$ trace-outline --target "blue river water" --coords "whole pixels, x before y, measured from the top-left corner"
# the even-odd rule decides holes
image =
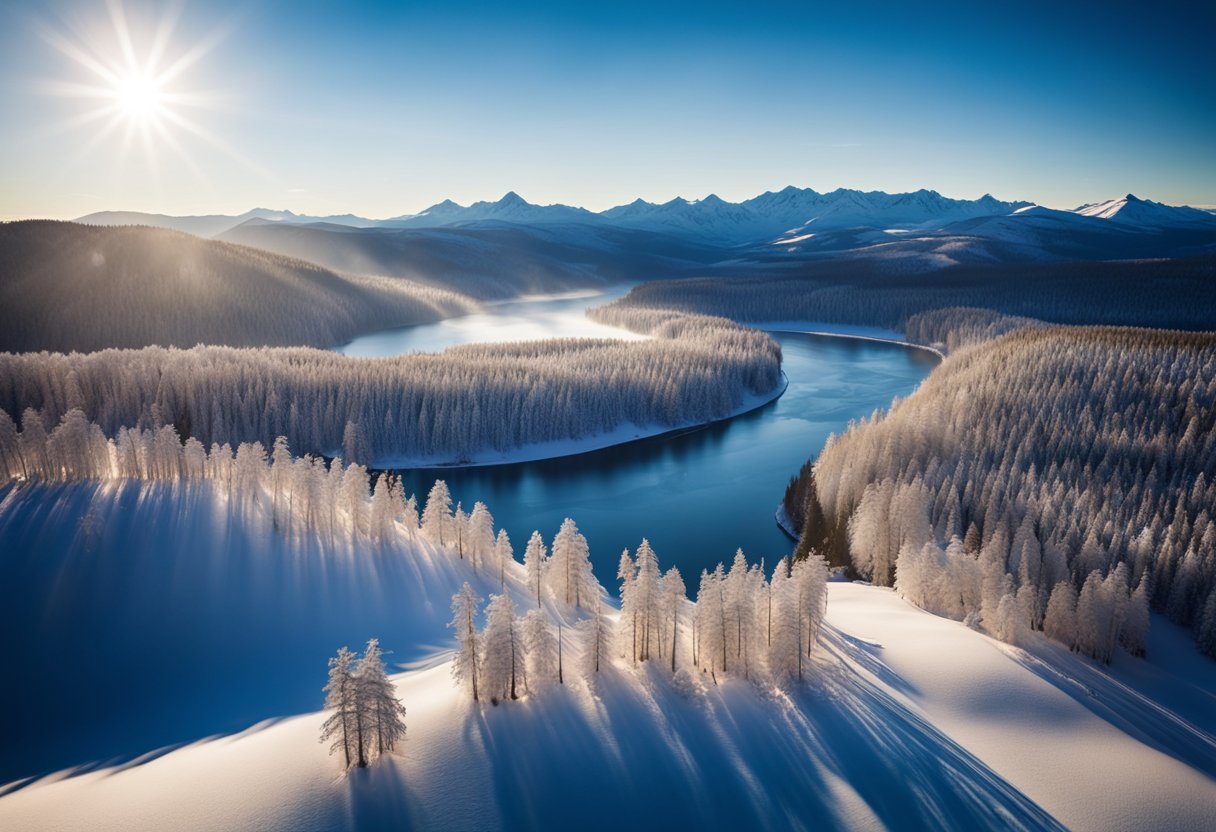
[[[937,363],[937,358],[922,350],[881,342],[798,334],[779,334],[789,386],[783,397],[751,413],[694,431],[653,438],[585,454],[541,461],[465,469],[413,469],[400,472],[408,489],[423,498],[435,478],[443,478],[467,511],[477,499],[487,503],[499,527],[506,528],[519,555],[533,528],[550,540],[565,517],[572,517],[588,540],[596,575],[613,589],[620,550],[635,548],[643,537],[650,540],[664,567],[677,564],[691,588],[701,570],[730,559],[740,547],[752,560],[762,557],[770,564],[791,551],[792,543],[775,524],[774,513],[789,480],[805,460],[818,452],[829,434],[913,391]],[[344,353],[366,356],[439,349],[455,344],[559,335],[603,335],[612,333],[585,320],[583,309],[606,301],[602,296],[512,302],[474,316],[367,335],[341,348]]]

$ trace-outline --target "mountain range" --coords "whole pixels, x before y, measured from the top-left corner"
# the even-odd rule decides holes
[[[883,256],[948,252],[947,260],[1036,260],[1081,257],[1111,258],[1173,256],[1210,252],[1216,248],[1216,216],[1209,211],[1142,200],[1133,194],[1068,210],[1051,209],[1026,201],[1003,201],[987,195],[974,200],[948,198],[931,189],[899,194],[841,189],[826,193],[792,186],[735,203],[710,195],[697,201],[678,198],[660,204],[639,200],[599,212],[561,204],[536,205],[511,192],[496,201],[479,201],[465,207],[447,199],[418,213],[377,220],[350,215],[312,216],[259,208],[237,216],[217,215],[180,217],[132,212],[102,212],[79,218],[78,222],[93,225],[150,225],[256,244],[257,226],[306,227],[334,234],[442,229],[475,232],[512,227],[551,237],[575,239],[580,247],[597,234],[640,232],[760,257],[802,257],[844,252]]]

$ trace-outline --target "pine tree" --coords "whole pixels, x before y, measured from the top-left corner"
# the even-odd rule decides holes
[[[500,590],[505,590],[505,573],[508,564],[513,563],[513,551],[508,534],[505,529],[500,529],[494,544],[493,557],[498,566],[500,582]]]
[[[451,523],[452,505],[451,496],[445,481],[437,480],[430,490],[421,520],[421,530],[426,537],[435,544],[441,547],[454,543],[447,532]]]
[[[672,673],[676,673],[680,610],[686,599],[686,588],[678,569],[674,565],[663,575],[661,589],[664,605],[665,617],[671,621],[671,637],[670,648]]]
[[[341,749],[344,757],[344,768],[349,769],[352,764],[352,750],[361,765],[365,765],[362,755],[362,748],[357,744],[356,719],[358,707],[358,694],[354,671],[355,655],[346,647],[342,647],[336,656],[329,661],[329,678],[324,690],[326,697],[324,708],[334,711],[323,724],[320,738],[322,742],[333,739],[330,749],[331,754]]]
[[[355,682],[359,692],[360,712],[366,714],[365,736],[369,750],[373,739],[376,756],[381,756],[393,749],[397,741],[405,735],[406,727],[404,720],[406,710],[396,697],[395,690],[385,672],[378,641],[374,638],[368,641],[364,654],[359,660],[354,672]]]
[[[550,556],[547,562],[544,578],[554,596],[563,600],[566,605],[579,607],[587,596],[592,575],[587,542],[572,519],[566,517],[553,541]]]
[[[452,670],[453,676],[458,685],[470,691],[474,702],[479,700],[478,675],[482,654],[479,635],[476,626],[475,619],[481,600],[466,581],[459,592],[453,595],[451,608],[454,616],[448,626],[455,631],[458,646],[454,658]]]
[[[1128,600],[1125,615],[1120,633],[1120,642],[1133,656],[1144,657],[1146,649],[1146,641],[1150,624],[1148,583],[1147,576],[1142,579]]]
[[[1076,607],[1077,601],[1077,592],[1069,581],[1061,581],[1054,587],[1048,602],[1044,619],[1044,635],[1066,645],[1071,649],[1076,649],[1077,641]]]
[[[493,526],[493,517],[483,502],[477,501],[468,518],[466,546],[475,569],[479,566],[488,564],[493,556],[495,540]]]
[[[486,611],[486,622],[482,637],[482,667],[481,678],[484,690],[496,705],[498,699],[517,699],[525,666],[524,642],[518,624],[514,605],[508,593],[491,595]]]
[[[583,654],[583,674],[594,678],[609,661],[613,637],[611,621],[604,613],[604,604],[597,599],[590,604],[590,613],[588,618],[580,622],[578,626],[581,633],[584,647]]]
[[[526,660],[528,690],[536,693],[558,679],[557,640],[553,630],[550,626],[543,611],[538,608],[530,610],[524,617],[520,626]]]
[[[660,587],[660,572],[657,557],[647,540],[643,539],[636,552],[637,571],[631,590],[630,615],[636,614],[635,625],[637,629],[638,659],[644,661],[651,657],[652,646],[657,646],[661,632],[662,615]]]
[[[523,564],[530,592],[535,596],[538,608],[541,604],[542,598],[541,593],[547,558],[547,548],[538,530],[533,532],[526,546]]]
[[[624,549],[619,560],[617,577],[621,582],[620,590],[622,627],[629,633],[629,639],[631,646],[631,659],[635,664],[638,660],[638,626],[637,595],[633,590],[636,573],[636,564],[630,556],[628,549]]]

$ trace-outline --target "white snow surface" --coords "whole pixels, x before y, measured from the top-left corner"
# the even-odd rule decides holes
[[[0,499],[0,544],[28,563],[5,578],[42,566],[55,574],[52,596],[70,602],[62,570],[84,558],[104,568],[88,586],[120,597],[125,609],[163,601],[164,585],[119,586],[159,569],[202,598],[189,625],[206,631],[225,621],[246,634],[277,626],[296,633],[290,607],[318,607],[324,618],[338,602],[393,653],[396,689],[407,708],[408,736],[392,757],[347,775],[317,740],[322,712],[270,709],[249,729],[220,735],[197,734],[190,744],[155,748],[117,765],[83,765],[0,787],[0,830],[231,830],[623,828],[822,829],[1204,829],[1216,813],[1216,665],[1198,655],[1185,634],[1157,618],[1145,661],[1121,655],[1108,669],[1037,639],[1026,649],[1001,644],[978,632],[912,607],[890,591],[847,582],[831,584],[828,623],[808,681],[785,690],[732,678],[675,685],[659,662],[635,671],[621,660],[589,686],[580,681],[497,706],[471,703],[450,681],[447,598],[467,578],[484,596],[498,581],[425,544],[376,551],[357,545],[323,557],[315,543],[277,541],[256,510],[231,515],[214,486],[138,485],[136,494],[84,485],[25,487]],[[287,561],[294,581],[263,622],[219,578],[240,559],[274,573],[276,561]],[[303,687],[318,707],[326,668],[318,660],[314,676],[274,675],[274,685]],[[100,680],[88,674],[72,676],[73,694],[86,703]],[[529,603],[518,568],[507,584],[521,609]],[[206,582],[191,579],[192,561],[207,553]],[[204,668],[218,677],[249,671],[222,665]],[[344,592],[352,582],[378,591]],[[181,718],[170,708],[152,720]]]

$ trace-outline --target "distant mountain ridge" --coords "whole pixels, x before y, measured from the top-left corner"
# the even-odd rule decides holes
[[[1048,209],[1028,201],[1004,201],[987,194],[975,200],[949,198],[931,189],[899,194],[842,189],[825,193],[791,186],[733,204],[713,194],[698,200],[679,198],[657,204],[640,199],[599,212],[561,204],[537,205],[511,191],[496,201],[479,201],[465,207],[447,199],[415,214],[376,220],[348,214],[322,217],[259,208],[237,216],[216,215],[184,217],[129,212],[101,212],[80,218],[78,222],[95,225],[138,224],[177,229],[202,236],[219,236],[244,224],[313,225],[368,229],[429,229],[506,224],[531,227],[586,226],[639,230],[724,246],[772,244],[799,246],[818,236],[813,248],[893,242],[916,234],[961,234],[985,236],[989,230],[1000,243],[1040,241],[1048,224],[1058,231],[1069,227],[1086,235],[1216,230],[1216,214],[1195,208],[1170,206],[1130,195],[1069,210]]]

